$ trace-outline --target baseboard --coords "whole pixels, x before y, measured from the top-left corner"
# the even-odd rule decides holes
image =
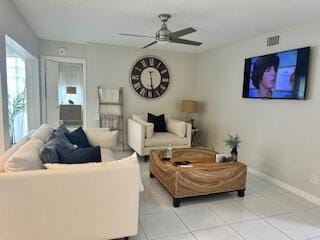
[[[320,198],[305,192],[293,186],[281,181],[277,179],[267,175],[259,171],[252,168],[248,168],[248,172],[254,175],[263,179],[271,182],[276,185],[285,189],[309,201],[318,205],[320,205]]]

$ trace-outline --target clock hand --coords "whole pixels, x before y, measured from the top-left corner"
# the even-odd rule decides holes
[[[153,71],[149,71],[150,76],[151,88],[152,92],[154,88],[153,87],[153,82],[152,75]]]

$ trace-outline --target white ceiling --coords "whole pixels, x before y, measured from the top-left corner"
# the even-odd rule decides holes
[[[175,44],[155,45],[151,48],[190,52],[198,52],[250,38],[290,26],[320,18],[320,0],[314,0],[184,0],[12,0],[39,38],[44,39],[81,43],[92,42],[141,47],[152,41],[152,39],[120,36],[118,32],[148,35],[154,35],[160,27],[160,21],[157,17],[159,13],[171,13],[172,17],[167,25],[172,32],[187,27],[193,27],[199,31],[183,37],[191,40],[202,41],[203,45],[198,47]]]

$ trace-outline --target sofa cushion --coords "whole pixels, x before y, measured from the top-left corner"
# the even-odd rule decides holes
[[[176,135],[181,138],[186,137],[186,123],[182,121],[176,120],[169,118],[167,122],[167,131]]]
[[[116,148],[117,144],[118,135],[118,131],[110,131],[105,129],[103,130],[97,129],[95,128],[91,129],[89,128],[84,130],[89,141],[90,145],[95,146],[99,146],[102,148],[108,148],[112,149]]]
[[[56,132],[63,133],[70,133],[70,132],[66,127],[64,124],[60,124],[58,128],[57,127]]]
[[[44,168],[44,167],[40,159],[39,153],[41,146],[45,143],[41,140],[36,138],[33,138],[28,141],[23,145],[13,154],[12,155],[4,165],[4,169],[6,172],[19,171],[32,170],[36,170]]]
[[[101,155],[100,146],[96,146],[94,147],[82,148],[78,148],[71,150],[67,151],[58,147],[56,148],[59,158],[59,162],[63,164],[79,164],[93,162],[101,162]]]
[[[159,133],[154,133],[153,137],[145,140],[145,146],[150,147],[162,146],[166,146],[169,144],[173,145],[174,146],[178,146],[187,145],[188,142],[186,137],[182,138],[181,138],[174,134],[167,132],[161,132]]]
[[[84,148],[93,147],[90,144],[86,135],[82,128],[82,127],[77,128],[77,129],[70,133],[65,133],[66,137],[68,138],[71,143],[76,145],[80,148]]]
[[[31,136],[31,138],[37,138],[44,142],[46,142],[47,138],[49,137],[54,130],[55,129],[50,126],[51,125],[46,124],[42,124]]]
[[[124,166],[128,164],[136,164],[138,165],[138,161],[137,154],[133,153],[131,156],[124,158],[120,160],[110,161],[98,163],[94,163],[74,164],[44,164],[45,168],[50,169],[67,169],[65,168],[74,169],[84,169],[99,168],[103,168],[105,167],[110,168],[113,166],[119,166],[123,165]],[[144,187],[141,180],[140,169],[138,166],[139,173],[139,185],[140,191],[144,191]]]
[[[106,148],[102,148],[100,149],[101,151],[101,158],[102,162],[106,162],[115,160],[114,156],[112,152],[112,150]]]
[[[162,114],[158,116],[148,113],[148,122],[152,123],[153,125],[154,123],[154,132],[164,132],[168,131],[166,129],[166,125],[165,118],[164,114]]]

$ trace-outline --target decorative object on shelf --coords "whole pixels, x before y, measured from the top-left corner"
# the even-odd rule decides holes
[[[239,146],[241,142],[240,138],[237,134],[233,136],[234,135],[229,134],[227,139],[223,141],[225,142],[223,143],[227,144],[225,145],[231,149],[231,158],[233,161],[237,161],[237,157],[238,153],[237,149]]]
[[[78,94],[77,93],[77,88],[73,86],[67,86],[66,89],[66,93],[72,95]],[[68,103],[72,105],[73,103],[74,105],[74,101],[70,99],[69,98]]]
[[[226,154],[222,153],[217,153],[216,156],[216,163],[224,162],[224,159],[227,158]]]
[[[146,99],[156,99],[164,95],[168,89],[170,81],[170,76],[169,71],[167,67],[161,59],[160,61],[157,57],[151,56],[143,56],[136,61],[131,69],[130,74],[130,84],[134,92],[139,96]]]
[[[187,113],[186,117],[186,121],[191,123],[192,124],[192,128],[195,129],[194,121],[195,121],[191,114],[193,114],[198,112],[198,101],[192,100],[183,100],[182,103],[181,108],[181,112],[183,112]]]
[[[170,145],[169,143],[165,152],[165,155],[163,159],[166,160],[170,160],[172,157],[172,151],[173,151],[171,143]]]

